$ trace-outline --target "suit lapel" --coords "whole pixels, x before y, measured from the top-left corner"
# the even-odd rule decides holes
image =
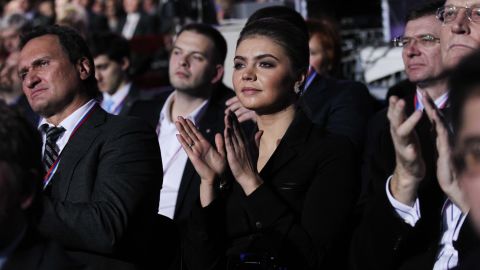
[[[132,84],[130,88],[129,92],[125,99],[124,104],[119,114],[123,116],[128,115],[129,111],[133,104],[138,98],[140,95],[140,91]]]
[[[72,176],[78,163],[81,159],[88,151],[98,135],[100,135],[101,129],[96,128],[101,125],[106,121],[107,113],[96,104],[91,115],[70,139],[61,154],[59,166],[57,171],[49,184],[60,196],[65,196],[60,200],[65,200],[67,195]]]
[[[304,143],[307,139],[310,133],[310,129],[312,128],[312,124],[301,110],[297,110],[296,115],[294,120],[288,129],[277,148],[272,155],[260,173],[263,179],[269,179],[265,176],[276,174],[275,173],[279,170],[283,168],[285,164],[295,157],[298,153],[298,147]]]

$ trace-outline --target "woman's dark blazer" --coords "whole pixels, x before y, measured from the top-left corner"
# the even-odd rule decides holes
[[[355,163],[353,146],[347,138],[329,134],[313,124],[302,111],[298,110],[295,118],[273,154],[260,173],[264,183],[247,197],[237,182],[231,181],[229,187],[225,190],[207,207],[201,208],[199,203],[193,208],[183,243],[184,260],[188,269],[228,269],[241,254],[251,253],[274,257],[290,269],[343,269],[346,261],[350,231],[349,222],[357,193]]]

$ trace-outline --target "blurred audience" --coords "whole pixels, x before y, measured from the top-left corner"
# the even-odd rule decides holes
[[[339,28],[334,20],[327,17],[319,19],[310,19],[306,21],[309,33],[310,65],[319,75],[341,78],[340,66],[341,60],[341,44]]]
[[[124,17],[124,12],[122,7],[121,0],[105,0],[105,15],[106,15],[110,31],[117,32],[118,32],[120,21],[120,19]]]
[[[101,107],[109,113],[117,115],[128,115],[132,106],[137,99],[146,99],[146,94],[141,91],[131,80],[129,73],[130,63],[130,50],[128,42],[125,38],[113,33],[104,33],[102,34],[96,34],[91,37],[89,45],[94,58],[95,74],[99,89],[102,95],[101,100]]]
[[[28,119],[31,124],[36,125],[38,122],[39,118],[37,114],[33,112],[25,96],[22,91],[21,82],[17,72],[18,67],[20,35],[31,29],[31,23],[21,14],[13,14],[3,18],[3,19],[0,23],[0,36],[5,50],[7,54],[6,58],[3,63],[0,70],[0,99],[6,102],[10,106],[14,107],[22,113],[24,117]]]
[[[86,10],[82,6],[77,3],[73,2],[69,2],[68,0],[56,0],[55,11],[56,9],[56,23],[59,25],[66,26],[70,27],[74,29],[80,34],[81,34],[83,38],[86,38],[88,33],[88,19]]]
[[[135,36],[140,35],[147,35],[155,33],[155,23],[154,18],[147,14],[142,10],[142,0],[123,0],[123,7],[126,14],[125,16],[120,18],[117,27],[117,31],[124,37],[128,40]]]
[[[87,19],[87,31],[90,33],[99,33],[106,32],[109,30],[107,18],[103,14],[96,12],[93,11],[94,0],[74,0],[73,2],[81,6],[85,10]]]

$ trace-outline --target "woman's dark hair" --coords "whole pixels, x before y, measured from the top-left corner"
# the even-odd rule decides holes
[[[267,18],[273,18],[285,20],[289,22],[297,27],[302,31],[307,32],[307,26],[303,17],[297,12],[293,9],[285,6],[269,6],[271,7],[266,7],[258,10],[251,15],[247,20],[246,25],[247,25],[257,20]]]
[[[246,39],[257,36],[262,36],[270,38],[276,43],[283,48],[291,62],[293,72],[298,75],[307,71],[309,63],[308,33],[295,25],[286,20],[275,18],[267,17],[252,21],[245,26],[242,30],[239,38],[237,42],[237,46]]]
[[[91,72],[85,83],[85,88],[87,89],[87,93],[90,97],[94,97],[98,94],[97,85],[97,81],[95,77],[95,71],[93,59],[88,46],[86,42],[77,31],[69,27],[54,25],[49,26],[43,26],[35,27],[32,31],[28,32],[21,36],[20,46],[21,50],[32,39],[46,35],[56,35],[64,51],[68,56],[71,63],[75,65],[80,58],[85,58],[90,62]]]

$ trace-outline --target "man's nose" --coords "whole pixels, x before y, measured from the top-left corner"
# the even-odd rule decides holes
[[[410,57],[416,56],[420,54],[420,50],[418,49],[418,45],[417,41],[413,39],[409,43],[405,45],[404,49],[406,53],[407,56]]]
[[[451,30],[453,33],[460,34],[469,34],[470,32],[470,27],[469,25],[470,21],[467,13],[470,12],[466,9],[460,9],[455,20],[451,22]]]
[[[40,78],[38,76],[34,71],[30,71],[26,76],[24,80],[24,85],[29,88],[33,88],[40,82]]]

